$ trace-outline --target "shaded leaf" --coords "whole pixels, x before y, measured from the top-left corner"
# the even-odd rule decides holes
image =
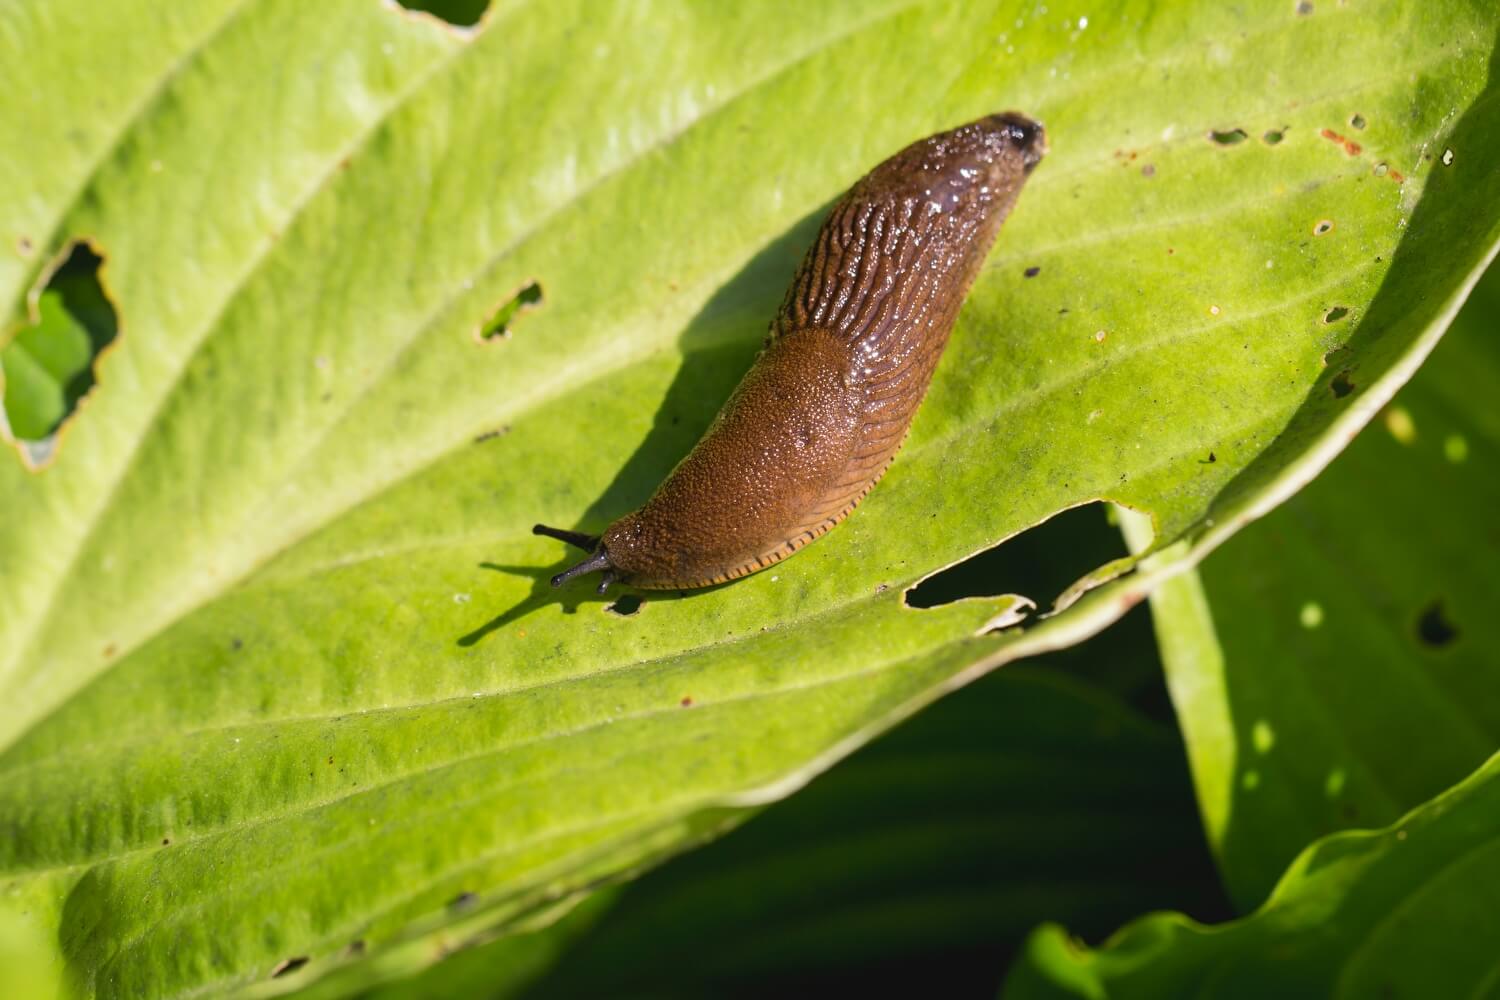
[[[1233,540],[1202,567],[1202,581],[1171,581],[1152,596],[1152,606],[1194,764],[1207,827],[1235,897],[1246,910],[1257,904],[1298,850],[1320,835],[1352,827],[1387,823],[1457,781],[1500,747],[1500,625],[1492,612],[1500,602],[1495,521],[1500,492],[1493,470],[1500,461],[1500,430],[1491,403],[1500,393],[1500,355],[1493,334],[1500,311],[1500,269],[1492,268],[1429,363],[1374,424],[1313,484],[1253,530]]]
[[[107,253],[123,335],[100,367],[100,388],[44,473],[0,463],[0,891],[54,936],[78,993],[112,996],[293,988],[333,968],[396,952],[431,961],[431,944],[543,919],[574,893],[717,832],[746,809],[783,796],[899,718],[1004,661],[1077,642],[1310,478],[1422,359],[1495,242],[1500,181],[1489,169],[1496,105],[1483,91],[1497,13],[1455,2],[1370,5],[1317,13],[1147,4],[1113,16],[955,4],[723,5],[508,4],[468,33],[373,2],[160,4],[17,3],[0,10],[0,57],[17,78],[62,81],[0,115],[0,148],[32,151],[0,166],[0,224],[34,251],[0,258],[0,300],[19,307],[46,256],[85,232]],[[1043,117],[1054,142],[967,305],[934,388],[892,473],[848,524],[777,571],[687,598],[657,596],[623,619],[580,590],[554,595],[545,584],[562,553],[527,530],[537,520],[596,529],[639,502],[686,450],[747,365],[825,206],[870,165],[912,138],[1005,106]],[[1155,514],[1169,559],[1087,594],[1054,619],[1003,635],[975,635],[1018,604],[1004,597],[908,611],[900,594],[916,580],[1068,507],[1104,495]],[[484,321],[533,281],[546,293],[505,338],[477,338]],[[1358,113],[1369,123],[1356,154],[1318,134]],[[1283,142],[1214,143],[1210,129],[1283,130]],[[1461,152],[1446,173],[1425,158],[1444,142]],[[1324,325],[1325,309],[1343,304],[1347,329]]]
[[[1492,994],[1497,974],[1497,952],[1489,945],[1500,933],[1500,835],[1500,758],[1493,758],[1470,778],[1381,831],[1336,834],[1318,842],[1298,857],[1257,913],[1229,924],[1209,928],[1176,914],[1153,914],[1126,927],[1097,952],[1081,948],[1054,924],[1037,931],[1002,993],[1009,1000],[1039,997],[1332,997],[1486,996]]]

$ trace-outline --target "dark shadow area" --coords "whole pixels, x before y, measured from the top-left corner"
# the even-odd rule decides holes
[[[1206,848],[1181,743],[1170,725],[1149,725],[1072,685],[1053,681],[1058,658],[1046,655],[1018,669],[1003,670],[943,699],[716,842],[668,862],[621,889],[585,926],[564,931],[571,944],[523,995],[531,999],[595,996],[709,996],[924,995],[992,997],[1011,959],[1037,923],[1055,919],[1094,945],[1140,912],[1168,908],[1214,923],[1233,916]],[[1146,661],[1154,686],[1164,686],[1148,623],[1124,640],[1116,628],[1069,651],[1103,671],[1125,654]]]
[[[1031,598],[1042,612],[1077,579],[1112,560],[1130,555],[1117,528],[1110,523],[1105,502],[1096,501],[1060,512],[1049,519],[932,576],[908,590],[904,601],[910,608],[931,608],[967,598],[1017,594]]]
[[[752,363],[795,271],[830,206],[826,205],[809,214],[754,256],[733,278],[720,288],[688,323],[678,341],[684,360],[656,413],[651,430],[596,501],[587,509],[580,523],[566,528],[593,535],[600,534],[613,520],[643,504],[671,470],[689,452]],[[559,543],[556,562],[548,566],[502,566],[490,563],[481,564],[483,568],[532,578],[532,590],[523,600],[457,640],[460,646],[473,646],[498,629],[556,601],[568,614],[584,603],[614,604],[629,589],[618,585],[602,596],[594,592],[595,583],[581,578],[554,590],[550,577],[579,561],[580,553]],[[650,591],[650,601],[675,600],[716,587],[690,592]]]
[[[22,329],[0,354],[5,373],[5,414],[14,438],[28,442],[41,442],[55,434],[97,382],[95,361],[118,335],[118,316],[98,277],[104,259],[85,243],[75,243],[49,280],[38,299],[39,322]]]
[[[400,7],[413,11],[427,13],[457,27],[470,27],[478,23],[488,8],[490,0],[396,0]]]

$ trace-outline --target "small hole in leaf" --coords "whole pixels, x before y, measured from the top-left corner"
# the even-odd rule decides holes
[[[1372,170],[1374,176],[1381,177],[1385,176],[1388,172],[1389,168],[1387,164],[1383,161],[1375,164]]]
[[[1349,312],[1348,307],[1336,306],[1331,308],[1325,313],[1324,320],[1327,325],[1341,320],[1347,316]]]
[[[118,316],[99,279],[103,258],[87,244],[74,243],[37,298],[38,322],[21,330],[0,352],[0,366],[4,372],[4,413],[11,437],[22,443],[31,466],[40,466],[52,457],[58,431],[96,384],[96,360],[118,337]]]
[[[1347,396],[1357,388],[1356,384],[1350,378],[1351,373],[1349,369],[1344,369],[1333,378],[1329,387],[1336,398],[1343,398]]]
[[[1420,640],[1426,645],[1437,648],[1448,645],[1458,637],[1459,631],[1457,627],[1447,616],[1442,601],[1438,600],[1431,603],[1422,612],[1417,623],[1417,633]]]
[[[1330,220],[1321,220],[1314,226],[1313,233],[1319,236],[1324,235],[1333,230],[1335,224]]]
[[[1209,139],[1216,144],[1223,146],[1236,145],[1243,142],[1248,138],[1247,133],[1242,129],[1236,128],[1229,130],[1211,130],[1208,134]]]
[[[1032,266],[1026,268],[1023,273],[1026,278],[1031,278],[1037,276],[1040,272],[1040,266]]]
[[[1282,142],[1284,138],[1284,132],[1281,130],[1268,130],[1263,134],[1262,139],[1265,144],[1274,146]]]
[[[1365,118],[1360,114],[1356,113],[1351,117],[1350,122],[1351,127],[1361,130],[1365,128],[1367,123]]]
[[[639,596],[626,594],[620,597],[606,607],[605,611],[624,617],[634,616],[639,611],[643,603]]]
[[[1098,500],[1064,511],[994,547],[930,576],[905,592],[906,606],[920,609],[940,606],[968,598],[1014,594],[1031,597],[1044,607],[1086,573],[1128,553],[1119,532],[1111,526],[1106,515],[1108,505]]]
[[[306,964],[309,960],[308,956],[298,956],[285,959],[272,969],[271,978],[277,978],[292,973]]]
[[[509,298],[497,305],[480,328],[478,336],[482,343],[509,336],[512,325],[522,313],[539,307],[543,302],[543,291],[539,283],[530,281]]]
[[[478,23],[484,14],[489,4],[489,0],[397,0],[400,6],[408,10],[429,14],[450,24],[459,27],[470,27]]]

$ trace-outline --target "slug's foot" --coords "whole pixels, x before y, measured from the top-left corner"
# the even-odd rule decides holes
[[[533,527],[533,534],[554,538],[592,553],[588,558],[552,577],[551,584],[556,588],[579,576],[601,570],[601,579],[596,592],[602,595],[606,594],[609,586],[619,579],[605,549],[600,544],[601,536],[591,536],[580,533],[538,524]]]

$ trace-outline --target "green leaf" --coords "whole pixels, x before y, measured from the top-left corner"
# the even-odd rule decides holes
[[[1096,952],[1079,947],[1055,924],[1038,930],[1002,993],[1009,1000],[1039,997],[1259,997],[1272,996],[1413,998],[1492,995],[1500,968],[1492,943],[1500,933],[1500,911],[1493,905],[1500,891],[1500,761],[1498,756],[1456,787],[1381,831],[1335,834],[1316,843],[1296,859],[1265,904],[1253,915],[1226,925],[1209,928],[1176,914],[1155,914],[1127,926]]]
[[[583,906],[547,929],[511,936],[455,956],[422,975],[374,994],[385,1000],[422,996],[529,997],[616,995],[725,996],[807,992],[819,983],[860,994],[942,969],[945,991],[957,995],[990,992],[1007,957],[1043,917],[1102,934],[1143,909],[1186,906],[1201,914],[1225,912],[1196,823],[1190,787],[1176,733],[1059,672],[1056,660],[1045,658],[983,680],[934,706],[709,847],[673,861],[607,898]],[[1115,631],[1075,649],[1106,663],[1120,655]],[[1131,640],[1151,646],[1151,630],[1145,621]]]
[[[1493,334],[1500,312],[1500,268],[1492,267],[1431,361],[1385,412],[1320,479],[1252,530],[1232,540],[1202,567],[1202,584],[1187,578],[1169,582],[1150,598],[1168,672],[1193,761],[1207,828],[1230,887],[1244,910],[1256,906],[1297,851],[1318,836],[1349,827],[1387,823],[1457,781],[1500,747],[1500,625],[1491,611],[1500,603],[1493,513],[1500,508],[1500,486],[1492,472],[1500,458],[1500,430],[1491,403],[1500,393],[1500,355]]]
[[[288,989],[341,965],[543,919],[572,894],[717,832],[748,808],[782,797],[885,727],[990,668],[1088,636],[1314,475],[1422,360],[1494,246],[1500,221],[1496,104],[1485,85],[1498,17],[1489,4],[1393,2],[1316,10],[1142,4],[1116,14],[995,4],[506,4],[470,32],[365,0],[97,4],[33,0],[0,8],[0,59],[14,78],[55,82],[0,114],[0,181],[0,220],[21,254],[0,254],[0,300],[19,310],[44,265],[73,236],[88,235],[108,258],[121,335],[100,366],[99,387],[43,473],[0,461],[0,892],[55,940],[75,993],[110,996]],[[903,456],[863,508],[833,535],[769,574],[615,616],[580,589],[548,589],[563,553],[528,532],[536,520],[596,529],[643,500],[698,435],[749,362],[826,205],[878,159],[923,134],[1007,106],[1044,118],[1053,142],[969,301]],[[1103,496],[1154,514],[1167,555],[1027,629],[980,636],[1023,604],[1001,598],[906,610],[906,586],[1067,507]],[[542,301],[485,342],[483,324],[534,281]],[[1363,118],[1357,155],[1318,134]],[[1252,138],[1226,147],[1208,134],[1237,127]]]

